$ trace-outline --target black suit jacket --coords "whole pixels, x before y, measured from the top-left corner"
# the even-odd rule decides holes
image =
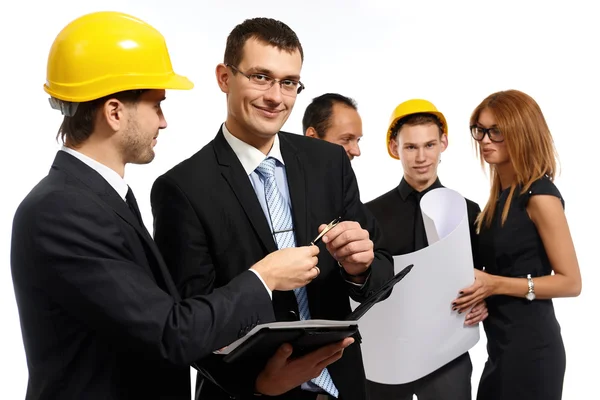
[[[166,259],[183,297],[208,293],[241,275],[251,265],[277,249],[267,221],[248,176],[220,130],[215,139],[198,152],[157,179],[152,188],[151,201],[155,224],[155,239]],[[357,301],[361,301],[393,276],[392,257],[381,247],[380,234],[376,221],[360,201],[356,179],[344,149],[340,146],[294,134],[279,132],[279,138],[291,199],[297,246],[307,245],[318,233],[318,226],[342,215],[345,220],[357,221],[369,232],[375,246],[375,257],[368,280],[362,288],[349,284],[342,276],[340,268],[322,244],[319,259],[320,275],[306,287],[312,319],[342,319],[350,313],[349,295]],[[359,344],[355,343],[346,349],[342,358],[328,369],[343,399],[365,399],[365,376]],[[210,368],[231,394],[240,398],[251,395],[257,371],[249,367],[234,374],[217,361]],[[277,320],[297,319],[298,309],[293,291],[274,291],[273,306]],[[228,398],[223,394],[211,393],[209,398]]]
[[[273,317],[270,299],[260,280],[251,272],[242,274],[227,287],[208,295],[181,300],[162,258],[152,239],[119,195],[96,171],[66,152],[59,151],[48,175],[27,195],[18,208],[13,222],[11,266],[29,372],[27,399],[190,399],[189,365],[235,339],[240,331]]]

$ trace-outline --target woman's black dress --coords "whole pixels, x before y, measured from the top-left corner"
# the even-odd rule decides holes
[[[500,295],[492,296],[486,299],[489,315],[484,324],[487,340],[488,357],[478,388],[477,400],[561,400],[566,360],[560,327],[555,316],[552,300],[526,300],[526,290],[521,297]],[[558,189],[548,177],[543,177],[533,183],[526,193],[521,195],[519,186],[515,191],[507,219],[503,227],[500,226],[502,211],[510,190],[506,189],[499,194],[495,216],[491,227],[487,229],[483,226],[479,238],[480,256],[487,273],[509,277],[526,277],[528,273],[535,277],[552,274],[552,268],[537,229],[526,212],[526,206],[530,197],[536,195],[552,195],[560,198],[564,208],[564,202]]]

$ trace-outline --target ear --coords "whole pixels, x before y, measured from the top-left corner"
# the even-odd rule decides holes
[[[388,147],[391,154],[392,154],[399,159],[400,159],[400,155],[398,151],[398,146],[397,137],[389,140]]]
[[[222,92],[229,94],[229,80],[232,76],[231,71],[225,64],[221,63],[216,66],[216,76],[218,84]]]
[[[441,139],[440,137],[441,143],[441,150],[443,153],[446,149],[448,145],[448,138],[447,134],[442,134]]]
[[[126,108],[122,102],[115,98],[111,98],[106,101],[103,105],[101,109],[101,115],[107,125],[115,132],[123,129],[126,122],[125,120]]]
[[[308,127],[310,128],[307,128],[305,135],[306,136],[314,138],[318,138],[318,136],[316,130],[312,127]]]

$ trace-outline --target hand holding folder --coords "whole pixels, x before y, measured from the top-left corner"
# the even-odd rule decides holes
[[[223,362],[232,363],[251,360],[264,365],[268,360],[282,344],[287,343],[292,344],[294,357],[306,354],[326,345],[340,341],[358,333],[358,320],[372,307],[389,293],[395,284],[401,280],[409,273],[413,266],[412,263],[397,274],[377,291],[363,302],[343,320],[339,321],[327,320],[306,320],[290,322],[277,322],[259,325],[252,329],[248,334],[215,353],[224,355]]]
[[[297,386],[302,382],[307,382],[312,379],[321,374],[322,370],[340,359],[343,355],[344,350],[354,342],[354,338],[346,338],[341,341],[324,346],[302,357],[296,358],[292,353],[292,346],[288,344],[281,345],[276,353],[272,356],[258,376],[255,382],[256,393],[271,396],[277,396],[287,392],[293,387]]]

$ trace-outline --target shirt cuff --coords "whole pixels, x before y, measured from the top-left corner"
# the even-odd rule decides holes
[[[256,270],[250,269],[250,271],[256,274],[256,275],[263,284],[269,295],[272,301],[272,291],[270,290],[261,276]]]
[[[342,265],[338,261],[338,264],[340,268],[340,273],[346,282],[361,289],[366,285],[370,277],[371,273],[371,269],[370,267],[363,273],[366,278],[364,282],[362,283],[357,283],[350,280],[349,279],[350,275],[346,272]]]
[[[360,283],[360,284],[349,280],[345,280],[346,283],[350,284],[359,288],[363,288],[366,283],[366,279],[364,283]]]

